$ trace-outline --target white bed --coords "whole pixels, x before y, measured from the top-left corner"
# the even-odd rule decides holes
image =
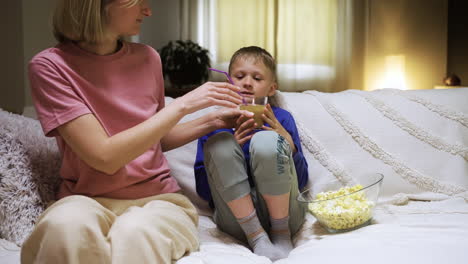
[[[468,89],[444,90],[405,91],[385,90],[372,92],[350,91],[333,94],[325,94],[316,92],[300,93],[281,93],[278,103],[293,113],[300,131],[304,150],[309,163],[310,187],[319,188],[331,183],[345,182],[359,174],[378,171],[385,175],[381,196],[371,225],[347,233],[329,234],[309,214],[303,228],[294,238],[295,248],[287,258],[274,262],[279,264],[294,263],[349,263],[353,264],[380,263],[409,263],[416,264],[439,263],[468,264]],[[172,169],[187,196],[198,206],[201,217],[199,226],[201,245],[200,250],[179,260],[177,264],[203,264],[272,263],[268,259],[255,255],[243,245],[217,230],[210,218],[211,212],[206,203],[196,195],[192,168],[195,155],[196,141],[183,147],[166,153]],[[19,247],[3,239],[0,244],[0,263],[19,263]],[[189,120],[210,110],[206,110],[187,117],[182,121]],[[173,99],[167,98],[168,104]]]

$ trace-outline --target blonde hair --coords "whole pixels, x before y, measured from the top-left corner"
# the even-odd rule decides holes
[[[253,59],[256,61],[260,61],[269,69],[273,76],[273,80],[278,84],[277,71],[277,65],[276,61],[270,53],[266,50],[260,47],[256,46],[247,46],[249,47],[244,47],[236,51],[232,56],[229,64],[228,71],[231,75],[232,65],[239,59]],[[272,106],[280,106],[280,101],[278,97],[276,92],[271,96],[269,96],[268,101]]]
[[[277,69],[276,71],[277,66],[276,62],[272,55],[269,52],[262,48],[257,46],[247,46],[249,47],[244,47],[236,51],[232,56],[229,65],[229,73],[231,73],[231,68],[234,62],[238,59],[242,59],[251,58],[256,61],[260,61],[269,69],[273,76],[275,82],[277,80]]]
[[[106,6],[116,0],[58,0],[52,18],[53,34],[58,42],[73,41],[82,41],[92,43],[96,43],[101,41],[105,38],[106,32],[105,26],[107,17]],[[128,0],[122,7],[130,7],[137,4],[142,0]]]

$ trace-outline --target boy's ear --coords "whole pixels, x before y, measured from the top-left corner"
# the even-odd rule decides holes
[[[270,87],[270,89],[268,93],[268,96],[270,96],[274,95],[276,91],[278,86],[276,82],[274,82]]]

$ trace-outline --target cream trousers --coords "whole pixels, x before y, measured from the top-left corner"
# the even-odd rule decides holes
[[[121,200],[105,198],[91,198],[79,195],[70,196],[62,199],[49,206],[38,220],[34,230],[22,247],[21,254],[21,263],[59,263],[64,264],[83,263],[88,264],[97,263],[101,264],[106,263],[172,263],[190,252],[198,250],[199,245],[197,228],[198,222],[198,217],[195,207],[185,196],[177,193],[169,193],[136,200]]]

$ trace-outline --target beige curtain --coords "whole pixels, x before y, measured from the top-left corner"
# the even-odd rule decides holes
[[[195,40],[211,52],[213,66],[221,69],[226,70],[231,56],[236,50],[244,46],[255,45],[265,48],[277,59],[278,64],[279,86],[281,91],[293,91],[316,90],[328,92],[340,91],[351,88],[360,89],[362,85],[362,58],[364,43],[364,8],[366,0],[208,0],[180,0],[184,11],[196,15],[184,16],[186,28],[190,26],[193,30],[182,30],[182,32],[192,32],[184,36]]]
[[[179,15],[181,19],[180,20],[179,30],[180,34],[180,39],[183,40],[191,39],[192,40],[197,39],[198,29],[199,26],[205,26],[202,23],[198,26],[197,20],[199,17],[198,11],[199,0],[179,0],[180,10],[179,8],[180,13]]]
[[[219,62],[228,62],[232,54],[238,49],[245,46],[255,45],[260,46],[273,53],[275,49],[276,35],[275,19],[277,1],[267,0],[238,0],[234,1],[226,0],[217,0],[217,19],[218,29],[217,34],[218,52],[216,60]]]
[[[218,46],[216,39],[218,28],[217,16],[216,12],[217,0],[179,0],[180,12],[180,26],[179,24],[180,39],[184,40],[189,39],[194,41],[203,47],[209,50],[214,65],[216,65],[216,57]]]
[[[276,53],[278,65],[278,73],[281,81],[280,88],[285,91],[300,91],[313,89],[316,90],[327,91],[331,90],[333,81],[336,77],[337,55],[337,37],[338,23],[337,19],[338,5],[338,0],[278,0],[278,14],[276,26],[278,33],[276,43]]]

